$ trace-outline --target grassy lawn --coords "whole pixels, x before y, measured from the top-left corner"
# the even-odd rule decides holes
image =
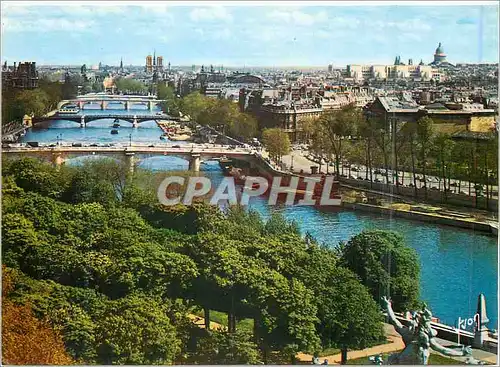
[[[226,313],[213,310],[210,310],[210,321],[215,322],[224,326],[228,327],[228,318]],[[253,332],[253,319],[248,318],[246,319],[237,320],[236,327],[239,330],[245,330]],[[202,318],[205,316],[203,310],[197,310],[197,309],[193,311],[193,314]]]
[[[458,361],[454,359],[442,356],[437,354],[431,353],[429,360],[429,365],[461,365],[466,363]],[[373,364],[369,361],[368,356],[363,358],[348,360],[346,364],[353,365],[369,365]],[[382,357],[385,363],[388,357],[388,354],[383,354]],[[393,352],[396,353],[398,352]]]

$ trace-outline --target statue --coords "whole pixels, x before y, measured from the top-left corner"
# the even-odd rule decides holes
[[[427,365],[431,348],[447,356],[469,357],[467,361],[472,361],[471,352],[471,347],[465,346],[458,350],[447,348],[439,344],[435,338],[437,332],[431,328],[432,313],[424,303],[422,311],[412,313],[412,317],[409,326],[404,326],[397,320],[392,308],[390,299],[383,297],[382,299],[390,321],[402,338],[406,348],[400,354],[394,354],[389,357],[388,364],[409,365]]]

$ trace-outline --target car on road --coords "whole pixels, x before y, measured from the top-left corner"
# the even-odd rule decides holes
[[[172,148],[181,148],[181,146],[179,145],[173,145]]]

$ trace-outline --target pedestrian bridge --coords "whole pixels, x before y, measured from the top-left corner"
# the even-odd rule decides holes
[[[8,147],[2,149],[2,155],[13,159],[25,157],[32,157],[39,158],[45,161],[51,162],[57,166],[61,166],[67,160],[79,157],[90,156],[101,156],[125,161],[132,171],[141,160],[156,156],[169,156],[182,158],[189,162],[189,169],[193,171],[199,171],[201,161],[217,160],[224,157],[250,161],[257,157],[256,153],[250,149],[239,147],[232,149],[228,147],[214,147],[206,148],[189,145],[182,146],[160,146],[156,147],[133,145],[126,147],[93,147],[89,146],[81,147],[67,146],[45,147]]]
[[[179,118],[174,118],[171,116],[163,113],[154,115],[150,114],[119,114],[105,113],[96,115],[74,114],[56,114],[58,113],[48,116],[36,117],[32,119],[33,125],[42,122],[56,120],[64,120],[73,121],[80,124],[80,127],[85,127],[87,123],[98,120],[107,119],[117,119],[121,121],[125,121],[131,123],[135,128],[140,123],[146,121],[171,120],[179,120]]]
[[[84,96],[79,96],[75,99],[65,100],[60,101],[57,106],[58,110],[68,105],[77,105],[80,110],[83,110],[86,105],[93,104],[98,104],[103,111],[111,104],[118,104],[123,105],[125,110],[129,110],[134,105],[146,105],[150,111],[153,107],[165,101],[156,98],[156,96],[137,96],[115,95],[82,95]]]

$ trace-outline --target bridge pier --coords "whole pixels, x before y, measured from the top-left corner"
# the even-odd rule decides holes
[[[133,127],[136,128],[138,127],[138,123],[137,116],[134,116],[133,123]]]
[[[126,110],[130,110],[130,102],[129,101],[125,101],[125,108]]]
[[[101,100],[101,110],[106,110],[107,106],[107,102],[103,100],[102,102]]]
[[[84,109],[84,103],[83,101],[79,101],[78,104],[79,109],[82,110]]]
[[[131,152],[127,152],[125,153],[126,159],[126,161],[129,168],[130,173],[133,173],[135,168],[135,153]]]
[[[152,101],[148,101],[148,108],[151,112],[153,109],[153,102]]]
[[[189,170],[196,172],[199,172],[200,168],[201,159],[200,158],[200,154],[191,154],[191,157],[189,161]]]
[[[80,124],[80,128],[84,128],[86,124],[85,120],[85,116],[84,114],[81,118]]]

